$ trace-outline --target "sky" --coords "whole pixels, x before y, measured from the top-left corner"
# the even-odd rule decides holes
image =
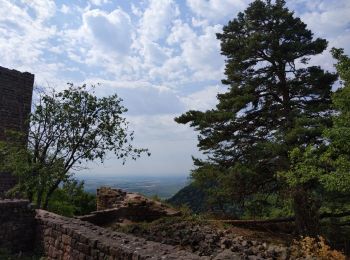
[[[144,156],[136,161],[129,160],[124,166],[110,154],[104,164],[90,163],[86,165],[88,169],[79,174],[85,175],[146,175],[151,176],[188,175],[193,166],[191,156],[201,156],[197,146],[197,135],[189,126],[176,124],[173,118],[191,109],[204,110],[215,107],[217,93],[224,92],[226,87],[221,84],[225,59],[220,53],[220,44],[215,35],[230,20],[236,17],[238,12],[244,10],[251,1],[244,0],[91,0],[0,0],[0,66],[34,73],[36,86],[64,89],[69,81],[75,84],[100,84],[96,91],[99,97],[116,93],[123,99],[123,104],[130,110],[125,115],[135,133],[135,146],[150,149],[151,157]],[[341,47],[350,55],[350,0],[286,0],[288,7],[307,24],[317,37],[327,38],[330,47]],[[333,62],[328,49],[324,54],[314,57],[311,62],[333,71]]]

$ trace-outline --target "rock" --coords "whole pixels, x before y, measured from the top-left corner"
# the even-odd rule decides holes
[[[221,244],[221,248],[230,248],[232,246],[233,242],[233,241],[229,239],[224,237],[225,238],[222,238],[220,242]]]
[[[236,244],[235,244],[231,247],[231,251],[236,252],[242,251],[243,249],[240,245]]]
[[[231,252],[233,251],[226,249],[228,250],[225,250],[218,254],[213,260],[240,260],[245,259],[237,253]]]
[[[247,258],[250,260],[259,260],[263,258],[256,256],[258,255],[249,255]]]

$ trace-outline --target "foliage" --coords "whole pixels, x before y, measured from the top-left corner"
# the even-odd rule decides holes
[[[63,183],[62,187],[58,188],[53,194],[50,199],[48,210],[57,214],[69,217],[85,215],[91,213],[92,211],[96,211],[96,195],[88,193],[84,191],[84,182],[80,182],[74,179],[69,179]]]
[[[332,118],[333,122],[332,127],[325,129],[323,135],[326,141],[322,145],[317,145],[310,143],[305,149],[297,147],[290,152],[291,166],[289,170],[278,174],[285,180],[289,187],[295,190],[302,189],[308,191],[309,196],[313,196],[314,204],[320,204],[321,197],[331,197],[333,203],[345,196],[350,196],[350,87],[349,83],[350,75],[350,59],[343,54],[343,50],[339,49],[332,49],[333,56],[338,60],[336,67],[343,82],[343,86],[334,93],[332,98],[333,108],[337,111]]]
[[[167,202],[174,206],[179,207],[188,207],[192,212],[197,213],[207,211],[207,205],[206,196],[204,192],[199,188],[193,184],[188,184],[190,185],[186,186],[177,192],[174,196],[167,200],[165,201]]]
[[[30,117],[30,128],[28,138],[28,147],[24,147],[23,143],[19,142],[18,136],[12,136],[13,138],[0,146],[1,163],[0,167],[17,175],[19,180],[16,191],[23,192],[27,197],[41,208],[47,208],[50,198],[60,185],[69,179],[73,170],[79,170],[83,162],[98,160],[103,162],[108,152],[113,152],[117,158],[125,162],[127,157],[135,159],[148,149],[138,149],[132,147],[133,132],[129,130],[128,123],[122,115],[128,110],[121,105],[122,100],[116,95],[100,98],[94,95],[93,88],[90,90],[84,85],[79,88],[70,83],[68,89],[50,94],[41,94],[39,101]]]
[[[312,33],[301,20],[286,8],[284,0],[269,1],[255,0],[245,11],[229,22],[217,36],[221,43],[221,53],[226,56],[225,78],[222,82],[228,86],[228,92],[217,95],[218,101],[216,108],[205,112],[189,111],[175,119],[178,123],[189,123],[199,134],[199,147],[207,156],[206,160],[195,159],[194,162],[197,167],[192,174],[193,179],[208,191],[209,196],[232,204],[235,201],[243,205],[245,200],[249,200],[257,193],[266,194],[266,199],[283,190],[285,185],[281,179],[276,177],[278,172],[288,171],[291,163],[288,152],[298,147],[304,147],[311,143],[316,145],[323,144],[322,131],[331,124],[331,88],[338,75],[323,71],[319,66],[311,66],[307,63],[312,56],[322,53],[327,47],[327,41],[319,38],[315,39]],[[295,198],[293,208],[310,207],[299,203],[300,198]],[[290,191],[291,197],[300,191]]]
[[[340,77],[343,81],[343,86],[334,93],[332,99],[333,107],[337,112],[332,118],[333,122],[333,126],[324,130],[323,134],[327,141],[326,145],[320,146],[309,144],[306,149],[296,148],[291,151],[290,155],[292,167],[288,172],[284,173],[288,184],[293,187],[303,184],[307,184],[316,179],[327,191],[334,191],[348,193],[350,188],[350,123],[350,58],[343,54],[343,49],[332,49],[333,56],[338,60],[336,67]]]
[[[307,237],[303,237],[298,241],[294,240],[293,244],[291,247],[291,257],[299,259],[309,258],[314,259],[312,258],[323,260],[344,260],[346,259],[345,255],[338,251],[332,250],[323,237],[319,236],[321,237],[315,238]]]

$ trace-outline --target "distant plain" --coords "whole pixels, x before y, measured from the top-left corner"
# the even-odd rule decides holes
[[[96,189],[102,186],[106,186],[114,188],[119,188],[131,192],[136,192],[144,195],[150,197],[155,195],[162,199],[166,199],[171,197],[182,188],[186,186],[189,182],[188,176],[135,176],[100,176],[96,175],[92,176],[84,175],[78,175],[77,179],[84,181],[85,185],[85,191],[92,193],[96,193]]]

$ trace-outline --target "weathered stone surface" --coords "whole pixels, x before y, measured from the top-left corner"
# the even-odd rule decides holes
[[[28,129],[28,116],[31,109],[32,91],[33,89],[34,75],[27,72],[22,73],[18,71],[0,67],[0,140],[6,140],[5,132],[8,130],[13,130],[27,133]],[[0,173],[0,198],[4,197],[6,192],[14,186],[16,182],[16,179],[8,173]]]
[[[202,257],[206,256],[207,258],[216,260],[223,259],[272,259],[288,259],[289,251],[287,247],[268,244],[261,241],[257,241],[251,240],[228,230],[221,229],[203,221],[197,221],[189,219],[183,219],[179,216],[174,218],[164,218],[148,224],[147,225],[134,223],[127,226],[123,226],[116,224],[109,227],[111,229],[116,231],[121,230],[145,239],[178,247]],[[274,250],[269,251],[270,246]]]
[[[114,189],[107,187],[100,187],[97,191],[97,196],[96,200],[97,204],[97,211],[105,210],[107,209],[118,208],[121,206],[127,195],[127,192],[124,191],[119,189]]]
[[[28,201],[24,200],[0,200],[0,248],[6,248],[11,251],[15,252],[24,251],[31,251],[34,245],[35,229],[35,210],[31,206]]]
[[[227,249],[223,251],[216,256],[213,260],[241,260],[245,258],[241,256],[237,253],[235,253],[230,250]]]

